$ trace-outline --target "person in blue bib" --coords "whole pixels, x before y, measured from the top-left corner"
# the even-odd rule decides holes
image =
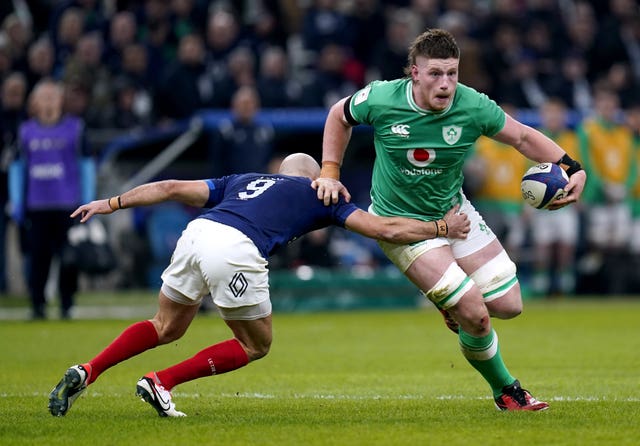
[[[131,325],[97,356],[88,362],[70,367],[50,395],[49,408],[52,415],[63,417],[77,397],[109,367],[154,347],[174,341],[184,334],[197,312],[204,296],[210,294],[221,316],[233,332],[234,337],[206,348],[187,360],[163,370],[145,374],[137,383],[137,394],[154,407],[160,416],[185,416],[176,410],[170,392],[177,384],[203,377],[233,371],[268,354],[272,339],[272,307],[269,294],[268,258],[274,251],[305,233],[331,225],[343,227],[369,237],[397,243],[408,243],[446,235],[452,238],[465,238],[469,227],[467,216],[455,206],[442,218],[436,221],[424,221],[399,217],[384,218],[368,213],[343,200],[328,207],[318,200],[310,182],[321,172],[318,163],[309,155],[297,153],[284,158],[278,174],[236,174],[214,179],[191,181],[168,180],[139,186],[119,196],[82,205],[71,216],[85,222],[97,214],[109,214],[121,208],[150,205],[170,200],[208,209],[189,223],[178,241],[170,263],[162,275],[163,282],[159,294],[159,309],[154,318]]]
[[[458,82],[460,50],[452,35],[443,29],[431,29],[418,36],[410,46],[405,78],[388,81],[375,81],[333,105],[326,119],[323,140],[322,173],[314,183],[319,199],[328,204],[342,196],[349,200],[350,193],[339,180],[341,165],[354,125],[367,124],[373,127],[375,152],[371,191],[371,213],[383,216],[401,216],[427,220],[438,219],[454,204],[458,204],[471,220],[471,232],[465,240],[452,240],[444,236],[412,244],[379,242],[386,255],[424,294],[443,314],[449,328],[458,333],[460,346],[465,357],[490,384],[497,407],[501,410],[543,410],[549,405],[533,398],[508,371],[501,358],[497,336],[491,325],[489,315],[506,319],[517,316],[522,310],[522,301],[514,264],[495,235],[462,192],[464,161],[478,138],[483,135],[514,147],[527,158],[539,162],[551,162],[563,165],[570,177],[566,198],[554,202],[550,208],[556,209],[576,201],[584,188],[586,175],[578,163],[570,158],[563,149],[540,132],[515,120],[484,94]]]
[[[18,133],[18,157],[9,167],[9,189],[12,219],[24,227],[28,261],[27,281],[32,305],[32,318],[43,320],[46,316],[45,288],[54,256],[58,257],[60,266],[58,280],[62,319],[70,318],[78,281],[78,269],[74,263],[64,261],[64,250],[68,243],[67,233],[72,224],[68,216],[77,206],[94,198],[96,179],[95,164],[85,137],[85,128],[83,119],[62,113],[64,93],[61,83],[45,78],[35,85],[29,99],[29,109],[33,117],[20,125]]]

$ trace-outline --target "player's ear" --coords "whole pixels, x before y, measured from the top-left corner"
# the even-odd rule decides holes
[[[417,81],[418,79],[419,69],[417,65],[416,64],[412,64],[414,65],[411,65],[411,76],[413,81]]]

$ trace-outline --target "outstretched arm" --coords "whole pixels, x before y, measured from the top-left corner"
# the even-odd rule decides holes
[[[345,227],[364,236],[398,244],[410,243],[438,237],[443,237],[465,239],[470,229],[470,221],[465,213],[457,213],[460,206],[456,205],[445,215],[444,219],[436,221],[424,221],[400,217],[385,217],[377,216],[359,209],[351,214],[345,222]]]
[[[344,106],[348,98],[343,98],[331,107],[326,119],[323,136],[322,170],[319,177],[312,182],[312,187],[317,190],[318,199],[322,200],[326,206],[332,203],[337,203],[340,195],[343,195],[346,201],[349,202],[351,197],[347,189],[340,181],[340,169],[346,149],[352,134],[352,127],[346,120],[344,114]]]
[[[92,201],[79,207],[71,214],[71,219],[81,215],[81,222],[85,222],[96,214],[110,214],[121,208],[126,208],[151,205],[167,201],[175,201],[196,207],[203,207],[209,197],[209,188],[205,181],[201,180],[188,181],[172,180],[166,180],[140,185],[120,195],[106,199]]]

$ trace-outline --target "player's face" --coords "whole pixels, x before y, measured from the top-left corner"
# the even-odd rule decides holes
[[[413,83],[413,96],[418,106],[427,110],[440,111],[446,109],[449,105],[453,97],[458,81],[458,73],[459,59],[452,58],[446,59],[428,59],[424,57],[417,57],[416,62],[412,67],[411,72]]]

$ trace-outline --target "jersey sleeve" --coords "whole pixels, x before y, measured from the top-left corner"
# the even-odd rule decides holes
[[[355,93],[349,100],[349,107],[345,109],[345,114],[347,121],[351,123],[371,124],[371,102],[369,101],[372,91],[377,83],[377,81],[374,81]]]
[[[209,197],[203,208],[212,208],[223,200],[224,196],[225,188],[228,181],[228,177],[217,178],[204,180],[209,188]]]
[[[345,223],[348,217],[359,208],[355,204],[345,202],[342,196],[337,204],[333,205],[334,209],[333,216],[334,224],[338,226],[343,228],[345,227]]]
[[[506,122],[506,116],[502,108],[498,106],[496,102],[483,93],[478,93],[478,107],[477,112],[479,117],[478,121],[482,123],[481,128],[482,134],[490,137],[495,135],[503,129]]]

